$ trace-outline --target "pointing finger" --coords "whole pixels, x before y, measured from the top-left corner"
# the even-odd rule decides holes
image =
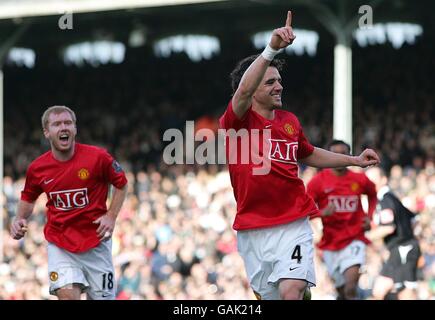
[[[291,11],[288,11],[286,23],[286,25],[284,26],[289,27],[290,27],[292,22],[292,15]]]
[[[277,33],[278,33],[279,37],[280,36],[282,40],[286,42],[290,42],[290,38],[289,37],[286,33],[284,28],[280,29],[279,29]]]
[[[285,41],[290,42],[291,40],[291,33],[290,28],[283,28],[284,32],[286,36],[286,37],[287,40]]]

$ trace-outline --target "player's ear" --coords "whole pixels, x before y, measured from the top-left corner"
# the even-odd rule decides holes
[[[43,133],[46,139],[47,138],[48,140],[49,136],[49,133],[47,129],[45,127],[43,130]]]

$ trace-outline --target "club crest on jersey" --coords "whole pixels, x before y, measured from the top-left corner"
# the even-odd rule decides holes
[[[290,142],[286,140],[282,139],[269,139],[270,147],[269,152],[269,156],[268,154],[270,160],[275,161],[291,164],[297,164],[297,158],[298,142]]]
[[[86,180],[88,179],[90,174],[89,175],[89,171],[85,168],[83,168],[78,171],[78,177],[82,180]]]
[[[81,188],[79,189],[75,189],[58,191],[49,193],[49,197],[53,202],[54,207],[60,210],[65,211],[86,207],[89,203],[88,193],[87,188]]]
[[[351,190],[355,192],[356,191],[359,189],[359,184],[355,182],[354,181],[351,185]]]
[[[295,133],[295,130],[291,124],[286,123],[284,126],[285,131],[291,136]]]
[[[56,272],[50,272],[50,273],[49,277],[52,282],[54,282],[58,280],[58,273]]]
[[[329,203],[331,203],[336,207],[335,212],[339,213],[340,212],[356,212],[358,207],[358,196],[356,195],[333,195],[335,196],[330,196],[328,197]]]

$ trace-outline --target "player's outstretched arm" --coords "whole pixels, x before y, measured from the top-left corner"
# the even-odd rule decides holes
[[[309,156],[303,159],[300,159],[299,161],[309,166],[320,168],[333,168],[337,167],[358,166],[365,168],[366,167],[379,164],[380,161],[378,155],[371,149],[365,149],[359,156],[355,156],[347,155],[331,152],[327,150],[320,148],[315,147],[313,153]]]
[[[291,28],[292,16],[291,11],[288,11],[287,18],[285,26],[274,30],[269,44],[263,52],[249,67],[244,74],[241,80],[238,88],[233,96],[232,100],[233,110],[238,118],[242,118],[250,106],[253,94],[259,85],[267,69],[274,57],[279,51],[281,49],[286,47],[292,43],[296,37],[293,33],[292,26]]]
[[[391,234],[395,231],[395,226],[390,225],[387,225],[383,226],[377,226],[366,233],[366,237],[371,241],[375,241],[381,239],[382,239]]]
[[[11,237],[16,240],[22,239],[27,231],[27,220],[31,215],[33,211],[35,203],[31,203],[21,200],[19,200],[16,216],[12,223],[11,222],[10,231]]]

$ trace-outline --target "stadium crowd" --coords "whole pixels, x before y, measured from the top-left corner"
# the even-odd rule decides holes
[[[42,136],[39,120],[44,108],[54,104],[64,104],[76,111],[78,118],[78,138],[80,142],[104,146],[121,162],[129,181],[128,196],[119,215],[113,238],[113,250],[118,286],[117,299],[255,299],[248,285],[242,261],[238,254],[235,234],[231,227],[236,209],[228,173],[224,165],[167,165],[162,161],[163,133],[168,128],[183,128],[185,120],[213,120],[200,122],[213,129],[229,98],[228,75],[234,63],[221,57],[193,64],[182,54],[166,59],[148,58],[140,60],[136,52],[124,64],[104,66],[97,69],[58,66],[54,63],[29,70],[5,69],[5,160],[4,201],[5,205],[4,260],[0,265],[0,299],[54,299],[48,293],[48,284],[45,241],[42,230],[45,219],[44,195],[38,199],[26,237],[18,242],[10,238],[7,228],[14,215],[24,182],[24,174],[29,162],[49,148]],[[398,51],[383,47],[360,49],[355,52],[354,138],[355,154],[368,145],[382,154],[382,165],[390,175],[390,185],[406,206],[418,213],[415,229],[423,254],[420,264],[419,299],[435,299],[435,135],[434,116],[435,96],[423,76],[435,70],[435,61],[429,57],[431,51],[417,45],[405,47]],[[323,63],[332,56],[325,54],[321,58],[287,57],[288,71],[283,71],[286,106],[300,118],[310,142],[323,147],[332,135],[332,64]],[[380,270],[382,256],[385,250],[381,242],[375,242],[368,248],[367,262],[360,280],[361,294],[368,298],[374,281]],[[334,299],[334,288],[326,273],[320,251],[316,251],[317,287],[312,290],[314,299]],[[306,183],[315,173],[314,169],[301,166],[300,176]],[[410,54],[426,60],[425,70],[420,70],[422,64],[407,60]],[[371,66],[370,71],[365,70],[363,63]],[[48,68],[50,76],[43,76]],[[42,76],[45,83],[37,83]]]

